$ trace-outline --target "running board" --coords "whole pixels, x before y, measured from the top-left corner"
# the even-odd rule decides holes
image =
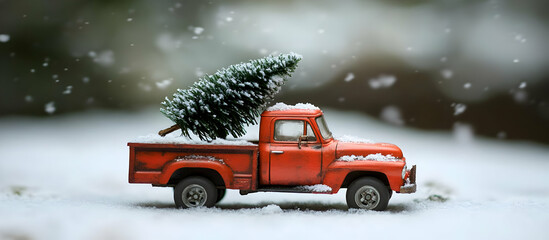
[[[259,188],[256,190],[240,190],[240,194],[242,195],[246,195],[250,193],[263,192],[270,192],[291,193],[320,193],[329,194],[333,191],[332,190],[331,188],[325,185],[317,185],[313,186],[298,186],[286,187],[288,186],[277,187]]]

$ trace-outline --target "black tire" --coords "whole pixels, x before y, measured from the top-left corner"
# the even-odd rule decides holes
[[[227,189],[217,189],[217,194],[218,192],[216,203],[220,202],[223,198],[225,196],[226,190]]]
[[[174,199],[176,206],[180,208],[207,207],[213,207],[218,199],[218,192],[214,184],[209,180],[203,177],[189,177],[184,179],[175,186],[174,191]]]
[[[351,183],[347,190],[346,196],[346,200],[349,208],[357,208],[369,210],[381,211],[385,210],[388,204],[389,198],[389,193],[388,189],[381,181],[376,178],[368,177],[363,177],[365,178],[360,178]]]
[[[387,186],[388,192],[389,192],[388,197],[388,199],[392,199],[391,198],[393,194],[393,192],[391,188]]]

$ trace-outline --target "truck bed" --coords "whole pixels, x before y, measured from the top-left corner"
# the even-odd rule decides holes
[[[187,144],[145,143],[127,143],[130,148],[129,171],[129,183],[146,183],[158,186],[166,186],[174,183],[172,178],[178,169],[183,168],[201,168],[205,166],[218,170],[224,182],[225,188],[240,189],[257,189],[257,175],[256,171],[258,164],[258,145],[209,145]]]

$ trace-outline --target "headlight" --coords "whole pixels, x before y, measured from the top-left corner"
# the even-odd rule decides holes
[[[405,177],[405,176],[407,169],[407,164],[405,164],[402,170],[402,179],[406,178]]]

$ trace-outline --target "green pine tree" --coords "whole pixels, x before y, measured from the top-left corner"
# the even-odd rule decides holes
[[[189,88],[184,90],[178,89],[171,100],[167,98],[162,103],[161,112],[175,123],[182,131],[182,135],[189,137],[191,132],[198,136],[201,140],[212,140],[216,138],[225,138],[230,134],[234,137],[239,137],[245,134],[244,126],[256,123],[256,119],[285,82],[286,78],[291,76],[302,57],[295,53],[276,55],[230,66],[218,71],[214,74],[201,78]]]

